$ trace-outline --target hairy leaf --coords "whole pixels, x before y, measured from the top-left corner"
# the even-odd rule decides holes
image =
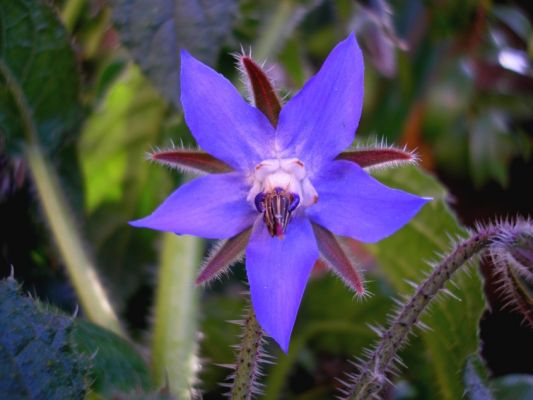
[[[83,398],[85,391],[84,376],[88,363],[87,359],[79,356],[70,345],[69,336],[72,329],[72,319],[51,310],[47,310],[30,299],[20,295],[18,286],[14,279],[10,278],[0,282],[0,393],[4,399],[46,399],[55,400]]]
[[[49,152],[56,150],[64,141],[69,139],[75,130],[81,114],[79,99],[80,80],[73,50],[66,32],[55,13],[45,2],[37,0],[12,0],[0,2],[0,132],[7,137],[7,150],[11,152],[18,150],[23,142],[29,140],[37,140]]]
[[[451,237],[466,234],[465,230],[461,228],[446,204],[446,192],[435,179],[413,167],[407,167],[376,174],[381,181],[390,186],[407,190],[416,194],[434,197],[409,224],[395,234],[372,247],[378,261],[379,267],[398,292],[404,294],[412,291],[406,279],[419,283],[423,278],[424,272],[429,270],[426,260],[437,260],[437,253],[446,254],[451,248]],[[432,329],[421,333],[425,349],[413,349],[418,353],[425,351],[429,356],[425,359],[421,359],[416,367],[422,371],[432,371],[435,388],[443,399],[454,399],[461,398],[465,390],[464,385],[458,377],[456,372],[461,370],[466,357],[478,349],[477,325],[483,306],[483,299],[480,279],[475,271],[468,275],[460,273],[454,280],[459,289],[448,286],[461,300],[450,297],[441,297],[434,302],[429,314],[422,319]]]
[[[179,80],[180,72],[179,49],[185,49],[204,62],[213,65],[217,58],[221,46],[225,41],[232,28],[233,21],[237,11],[237,0],[204,1],[192,0],[114,0],[113,18],[122,40],[134,59],[167,100],[171,101],[176,108],[180,107],[180,99]]]
[[[118,392],[141,391],[150,389],[150,380],[147,365],[143,359],[127,341],[111,332],[88,322],[79,321],[74,324],[71,336],[71,340],[76,350],[91,359],[91,369],[89,374],[91,383],[91,390],[106,398]]]

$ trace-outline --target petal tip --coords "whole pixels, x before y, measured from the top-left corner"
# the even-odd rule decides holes
[[[145,223],[144,222],[146,218],[142,218],[136,220],[128,221],[128,225],[132,226],[133,227],[140,227],[138,228],[146,227]]]
[[[290,338],[292,332],[292,328],[288,333],[286,332],[271,332],[270,333],[268,329],[263,328],[266,333],[276,342],[282,351],[286,354],[287,354],[289,350]],[[262,325],[259,319],[260,325]]]
[[[182,60],[184,59],[188,59],[193,58],[191,54],[186,50],[185,49],[181,49],[180,52],[180,56]]]
[[[289,350],[289,339],[281,341],[276,340],[276,341],[280,347],[282,351],[286,354],[288,354]]]

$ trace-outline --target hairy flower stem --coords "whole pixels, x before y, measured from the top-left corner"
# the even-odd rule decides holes
[[[86,251],[68,204],[66,200],[52,166],[45,156],[39,144],[38,133],[33,119],[32,110],[20,85],[7,64],[0,58],[0,76],[4,77],[7,89],[12,95],[20,115],[26,143],[25,154],[43,210],[51,231],[64,262],[71,282],[75,289],[84,312],[91,321],[120,335],[125,335],[105,291],[97,275],[95,266]]]
[[[259,366],[262,356],[263,332],[257,321],[252,307],[250,307],[244,322],[244,329],[241,342],[238,348],[237,358],[231,390],[230,398],[234,400],[246,400],[250,399],[258,392],[256,380],[259,374]]]
[[[371,353],[367,360],[360,368],[360,373],[356,376],[346,392],[350,400],[366,400],[377,396],[386,381],[386,374],[390,369],[395,359],[396,353],[406,342],[408,336],[419,320],[421,315],[437,294],[451,278],[453,274],[471,258],[490,245],[491,241],[502,231],[496,226],[481,230],[468,239],[457,245],[453,251],[435,267],[433,271],[422,284],[418,286],[416,292],[406,304],[402,307],[389,328],[381,334],[381,338],[377,345]]]
[[[193,392],[192,387],[195,382],[198,369],[197,348],[197,291],[194,281],[202,254],[202,241],[196,237],[165,234],[163,240],[156,298],[152,346],[152,374],[157,385],[162,386],[168,384],[170,393],[181,399],[191,399]]]

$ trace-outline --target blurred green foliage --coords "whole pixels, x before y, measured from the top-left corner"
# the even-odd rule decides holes
[[[278,1],[226,0],[212,4],[191,1],[93,0],[56,0],[53,7],[39,0],[0,0],[0,193],[2,268],[14,263],[16,273],[36,287],[39,294],[58,303],[73,305],[72,294],[38,212],[29,180],[20,179],[20,148],[28,141],[12,87],[15,81],[25,96],[39,141],[56,167],[70,203],[75,205],[79,229],[95,259],[113,302],[143,352],[150,323],[160,238],[156,232],[131,229],[126,222],[149,213],[181,182],[181,175],[146,162],[143,155],[152,148],[171,146],[172,142],[195,146],[179,112],[179,50],[185,48],[239,84],[231,54],[243,48],[272,65],[271,74],[284,95],[296,92],[317,70],[331,48],[354,29],[365,53],[365,106],[357,138],[377,137],[418,150],[425,169],[479,187],[492,183],[508,185],[511,163],[530,157],[532,146],[533,67],[533,31],[531,13],[522,7],[526,2],[449,1],[445,2],[410,1],[290,0]],[[391,298],[410,292],[405,279],[421,281],[427,260],[450,248],[449,236],[466,233],[447,207],[448,193],[435,179],[413,167],[375,174],[383,183],[435,198],[407,228],[377,245],[353,250],[364,261],[372,297],[357,302],[341,282],[330,276],[314,277],[307,288],[288,356],[269,346],[278,359],[266,369],[266,398],[330,399],[340,386],[335,379],[354,369],[347,361],[376,339],[367,323],[383,325],[393,306]],[[421,332],[401,354],[409,368],[393,379],[401,383],[386,396],[401,399],[459,399],[475,377],[461,379],[467,356],[479,350],[477,323],[484,305],[480,278],[473,268],[472,274],[458,276],[454,292],[462,301],[442,297],[424,321],[433,330]],[[227,371],[214,365],[232,363],[239,329],[225,321],[240,319],[245,301],[242,268],[234,268],[234,275],[204,290],[201,301],[200,386],[206,398],[219,398]],[[76,348],[86,357],[95,354],[87,374],[93,394],[105,398],[115,392],[138,393],[151,389],[145,362],[127,342],[84,322],[75,328]],[[529,376],[495,380],[502,399],[527,398],[532,386]],[[11,237],[32,237],[27,241],[10,242]]]

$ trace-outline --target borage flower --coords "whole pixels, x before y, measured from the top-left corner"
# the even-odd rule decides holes
[[[152,160],[213,173],[196,179],[182,186],[149,216],[131,223],[135,226],[214,239],[229,239],[207,262],[196,282],[200,283],[214,276],[233,261],[245,248],[246,268],[253,306],[259,324],[287,352],[290,336],[309,275],[320,255],[357,293],[363,291],[361,278],[333,234],[349,237],[364,242],[375,242],[392,234],[412,218],[428,199],[384,186],[361,168],[380,161],[410,159],[412,154],[392,149],[343,152],[352,142],[361,114],[363,99],[363,62],[361,52],[353,34],[334,48],[318,73],[282,109],[268,80],[260,68],[248,56],[241,56],[240,61],[252,84],[256,107],[249,105],[228,80],[184,51],[181,55],[181,98],[186,122],[201,148],[209,154],[177,149],[153,153]]]

